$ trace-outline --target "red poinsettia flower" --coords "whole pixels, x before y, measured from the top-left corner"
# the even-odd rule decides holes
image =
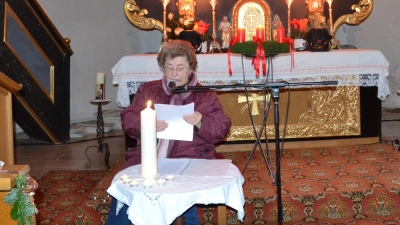
[[[306,18],[302,19],[298,19],[294,18],[290,23],[292,24],[294,29],[292,30],[290,34],[291,38],[302,38],[304,39],[306,35],[307,29],[308,19]]]
[[[302,19],[299,21],[300,32],[301,31],[307,31],[307,29],[308,19],[306,18]]]
[[[209,24],[204,23],[201,19],[200,21],[196,22],[193,28],[194,31],[198,31],[196,32],[199,33],[201,35],[205,34],[207,32],[208,28],[211,25]]]
[[[289,23],[292,24],[295,30],[299,29],[299,20],[295,18]]]

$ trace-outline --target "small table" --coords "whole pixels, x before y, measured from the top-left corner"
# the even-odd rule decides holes
[[[87,154],[87,150],[92,147],[97,148],[99,153],[103,153],[103,147],[105,150],[105,154],[104,158],[105,164],[108,170],[110,168],[109,161],[110,154],[108,145],[107,143],[103,143],[104,135],[104,124],[102,112],[102,105],[106,105],[110,103],[112,101],[108,100],[99,100],[95,99],[97,100],[91,100],[90,103],[98,106],[97,116],[97,120],[96,125],[97,123],[96,131],[96,135],[98,143],[98,146],[94,145],[88,146],[85,151],[85,154],[89,162],[86,164],[86,168],[90,168],[91,164],[91,162]]]
[[[158,168],[159,176],[155,180],[165,179],[169,175],[174,175],[174,179],[161,186],[156,183],[149,188],[145,188],[143,179],[141,177],[141,165],[132,166],[116,174],[107,192],[121,203],[128,205],[128,217],[134,225],[149,224],[170,224],[194,204],[224,204],[236,210],[239,220],[243,220],[244,214],[244,205],[245,201],[242,187],[244,179],[237,167],[229,162],[232,160],[177,159],[158,159]],[[123,182],[121,178],[123,175],[128,176],[134,181],[139,181],[139,185],[135,188],[128,183]]]

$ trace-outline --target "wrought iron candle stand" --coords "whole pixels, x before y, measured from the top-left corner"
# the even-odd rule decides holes
[[[96,135],[98,143],[98,145],[92,145],[87,147],[85,151],[85,154],[89,162],[86,164],[86,168],[90,168],[91,164],[91,160],[87,154],[88,149],[92,148],[96,148],[98,149],[98,153],[103,153],[103,150],[105,150],[104,161],[107,169],[109,169],[110,168],[109,161],[110,154],[109,147],[107,143],[103,143],[104,137],[104,125],[102,109],[102,105],[105,105],[110,103],[112,101],[108,100],[92,100],[91,103],[98,106],[97,116],[96,129]]]

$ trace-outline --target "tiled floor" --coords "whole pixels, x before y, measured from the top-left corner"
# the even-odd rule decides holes
[[[20,144],[23,142],[19,140],[16,146],[15,145],[16,164],[29,164],[31,169],[30,173],[34,178],[38,179],[50,170],[86,170],[86,165],[88,161],[85,155],[85,149],[89,146],[98,144],[94,134],[90,134],[76,139],[71,137],[71,142],[75,143],[57,145],[41,144]],[[391,142],[396,139],[400,139],[400,109],[383,109],[382,124],[382,140],[384,141]],[[111,131],[106,133],[106,136],[103,142],[109,144],[110,154],[110,164],[112,165],[125,151],[125,145],[123,132],[119,129],[114,129]],[[87,153],[92,163],[90,168],[87,170],[105,170],[106,168],[104,162],[104,153],[98,153],[97,148],[88,148]]]

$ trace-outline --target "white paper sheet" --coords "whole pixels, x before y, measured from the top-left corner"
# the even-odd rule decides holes
[[[193,125],[189,124],[183,120],[183,116],[194,112],[194,103],[184,105],[174,105],[158,104],[154,104],[158,120],[163,120],[168,123],[168,127],[165,131],[157,132],[157,138],[166,139],[176,140],[191,141],[193,140]]]
[[[213,160],[199,159],[192,159],[186,168],[182,171],[181,175],[198,176],[222,176],[226,175],[227,172],[232,161],[233,160],[227,159],[217,159]]]

